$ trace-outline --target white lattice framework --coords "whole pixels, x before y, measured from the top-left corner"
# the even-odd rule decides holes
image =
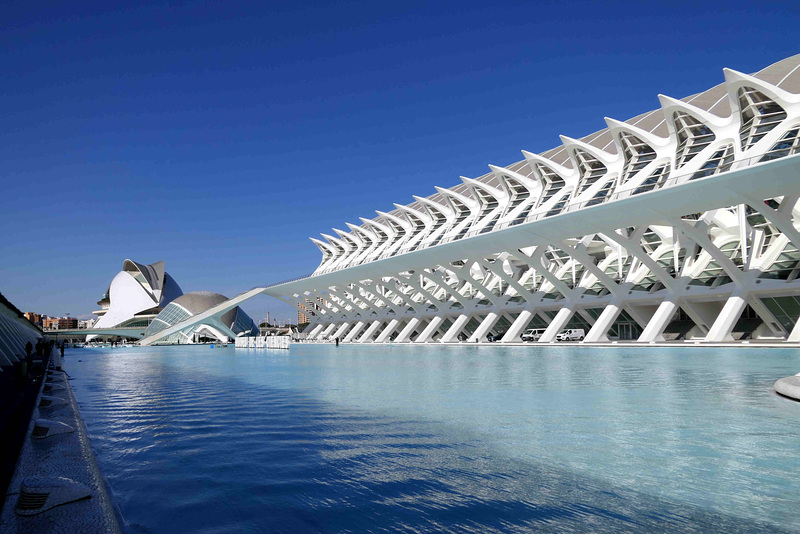
[[[264,292],[300,308],[309,299],[325,304],[310,312],[309,338],[337,337],[350,342],[425,342],[484,341],[491,332],[506,342],[518,341],[525,328],[545,328],[540,342],[550,342],[564,328],[585,328],[587,343],[619,338],[648,342],[678,339],[717,341],[740,339],[800,340],[800,221],[800,155],[800,55],[785,59],[751,76],[725,69],[725,83],[682,101],[659,95],[661,108],[623,122],[606,118],[608,128],[579,140],[561,136],[562,145],[539,155],[523,151],[524,160],[505,167],[490,165],[490,173],[423,197],[389,212],[312,240],[322,252],[322,263],[309,278],[267,288]]]

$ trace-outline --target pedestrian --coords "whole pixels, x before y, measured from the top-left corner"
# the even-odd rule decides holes
[[[339,338],[338,335],[335,339],[335,346],[339,347]]]
[[[63,359],[64,353],[64,343],[62,342],[60,346],[60,354]]]
[[[28,361],[29,359],[30,361],[33,350],[33,346],[30,341],[28,341],[25,346],[25,350],[27,358]]]

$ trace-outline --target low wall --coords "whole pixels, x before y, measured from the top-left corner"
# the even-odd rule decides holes
[[[243,337],[236,337],[235,344],[235,348],[254,348],[259,349],[263,348],[276,349],[288,349],[290,344],[291,339],[290,336],[276,336],[254,337]]]
[[[53,369],[47,372],[47,378],[43,382],[14,473],[8,488],[0,517],[0,534],[20,533],[43,534],[61,532],[87,533],[122,533],[120,522],[104,480],[97,465],[84,424],[80,416],[77,404],[65,372]],[[23,486],[29,488],[40,486],[35,495],[21,506],[20,495]],[[79,500],[51,508],[47,508],[65,494],[70,501],[73,497],[84,497]],[[53,491],[49,489],[59,485],[63,486]],[[46,501],[38,500],[47,493]],[[27,512],[32,515],[21,515],[20,511]],[[73,481],[80,486],[72,486]]]

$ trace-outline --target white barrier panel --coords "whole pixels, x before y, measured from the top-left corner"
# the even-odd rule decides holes
[[[255,337],[246,337],[242,336],[235,339],[235,348],[252,348],[283,349],[288,349],[290,344],[290,336],[277,336]]]

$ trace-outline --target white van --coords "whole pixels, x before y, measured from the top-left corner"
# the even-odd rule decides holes
[[[585,329],[565,329],[556,336],[556,341],[582,341],[585,336]]]
[[[522,334],[521,338],[523,342],[534,341],[538,341],[543,335],[546,329],[528,329]]]

